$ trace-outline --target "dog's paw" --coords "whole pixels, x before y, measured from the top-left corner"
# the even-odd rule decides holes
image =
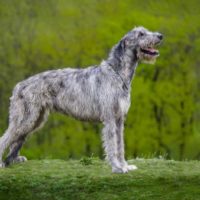
[[[125,167],[113,167],[112,170],[113,173],[127,173],[128,171],[129,170]]]
[[[0,168],[4,168],[5,166],[5,165],[2,161],[0,164]]]
[[[126,167],[128,171],[132,171],[138,169],[137,166],[133,165],[127,165]]]
[[[26,162],[27,160],[28,159],[24,156],[19,156],[15,158],[14,162],[17,163]]]

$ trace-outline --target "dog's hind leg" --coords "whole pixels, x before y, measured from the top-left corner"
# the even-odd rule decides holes
[[[2,160],[3,154],[6,149],[10,144],[12,141],[12,137],[11,130],[8,128],[4,134],[0,139],[0,168],[5,166],[4,165],[4,164]]]
[[[26,161],[26,158],[22,156],[19,156],[19,151],[21,148],[28,134],[34,131],[43,125],[47,118],[49,113],[49,110],[40,106],[40,107],[34,104],[27,104],[29,105],[23,104],[27,107],[26,108],[22,107],[20,112],[18,107],[18,112],[14,114],[12,113],[15,111],[11,109],[11,116],[12,114],[14,115],[10,118],[10,120],[9,127],[5,134],[4,134],[0,140],[0,159],[1,166],[6,165],[8,165],[14,162],[19,162]],[[2,162],[2,158],[3,154],[7,147],[9,147],[10,145],[10,151],[5,161],[5,163]],[[20,116],[20,114],[22,115],[24,116]]]
[[[22,134],[19,134],[19,135],[10,146],[10,151],[5,161],[5,164],[6,166],[12,163],[19,162],[23,162],[27,161],[26,157],[22,156],[19,155],[19,151],[25,141],[26,137],[28,134],[37,130],[43,126],[47,119],[49,114],[49,110],[44,108],[42,108],[38,110],[40,112],[35,112],[37,110],[34,107],[35,117],[35,119],[32,123],[33,117],[29,116],[29,118],[24,121],[21,125],[21,128],[24,129],[23,126],[26,127],[28,123],[29,125],[30,123],[32,124],[27,131]]]
[[[22,156],[19,155],[19,151],[21,148],[25,140],[25,138],[23,137],[21,138],[17,138],[19,139],[12,144],[11,143],[10,150],[10,151],[4,163],[5,163],[5,166],[7,166],[13,162],[25,162],[27,160],[26,157]]]

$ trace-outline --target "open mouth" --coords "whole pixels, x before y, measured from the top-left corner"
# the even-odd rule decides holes
[[[159,56],[159,51],[156,49],[149,47],[147,48],[141,48],[141,51],[145,54],[147,54],[153,56]]]

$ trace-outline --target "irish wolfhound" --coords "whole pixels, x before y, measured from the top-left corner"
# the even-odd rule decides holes
[[[0,166],[2,167],[14,162],[21,162],[26,161],[25,157],[19,155],[19,151],[23,144],[27,135],[34,131],[43,125],[51,111],[57,111],[74,117],[81,120],[101,121],[104,125],[102,133],[102,137],[107,160],[111,166],[113,172],[120,173],[124,173],[138,168],[133,165],[128,165],[124,157],[124,146],[123,135],[124,121],[130,105],[131,80],[132,80],[136,67],[140,61],[154,63],[159,54],[158,50],[153,48],[160,43],[163,37],[159,32],[151,32],[142,27],[136,27],[125,35],[112,49],[107,60],[101,62],[100,66],[92,66],[85,69],[62,69],[47,71],[31,77],[17,84],[10,99],[9,126],[5,133],[0,139]],[[10,147],[10,151],[4,162],[1,160],[6,147]]]

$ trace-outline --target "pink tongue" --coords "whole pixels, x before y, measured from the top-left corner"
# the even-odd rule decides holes
[[[152,53],[156,51],[156,50],[152,48],[148,48],[148,51],[152,52]]]

